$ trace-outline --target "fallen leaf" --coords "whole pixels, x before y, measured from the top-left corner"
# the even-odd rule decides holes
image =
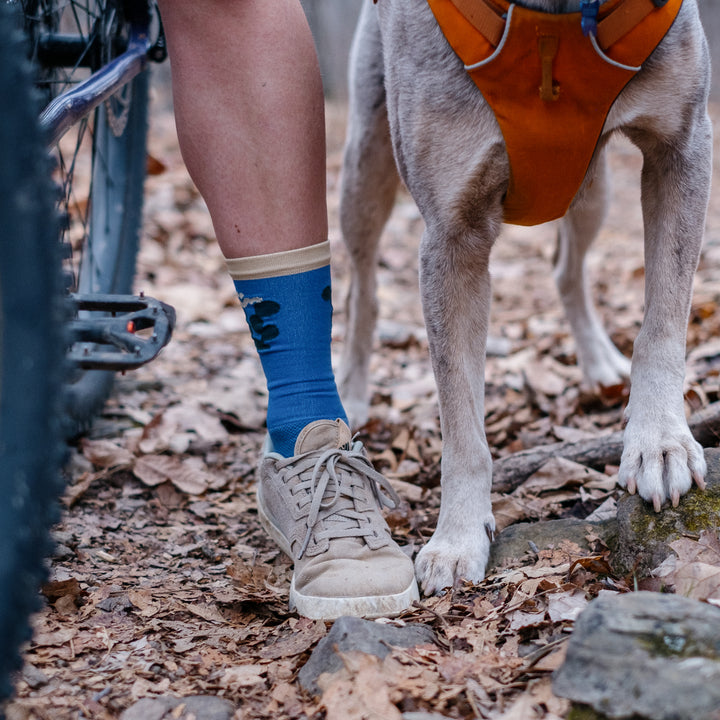
[[[558,623],[567,621],[574,622],[580,614],[587,606],[589,602],[584,593],[571,591],[571,592],[552,593],[548,595],[548,614],[551,622]]]
[[[320,706],[325,709],[327,720],[402,720],[402,715],[390,698],[390,689],[387,685],[381,662],[377,657],[358,652],[342,653],[344,668],[335,673],[322,673],[316,682],[323,691]]]
[[[162,455],[144,455],[136,459],[132,468],[135,476],[145,484],[152,487],[168,482],[172,483],[179,491],[194,495],[199,495],[211,488],[217,489],[225,484],[225,479],[215,477],[208,472],[201,458],[191,457],[183,459],[176,456]]]
[[[267,645],[261,649],[259,654],[261,658],[275,660],[281,658],[301,655],[328,633],[325,623],[319,620],[313,621],[302,617],[293,630],[293,634],[274,643]]]
[[[108,468],[119,468],[128,467],[132,464],[133,458],[133,453],[126,448],[112,441],[106,439],[92,440],[87,438],[83,438],[81,444],[82,451],[84,456],[97,467]]]
[[[254,665],[238,665],[226,668],[222,676],[219,681],[221,687],[232,692],[236,692],[240,689],[264,685],[265,683],[266,666]]]

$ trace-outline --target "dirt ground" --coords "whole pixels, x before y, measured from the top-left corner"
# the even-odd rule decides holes
[[[566,718],[569,704],[551,693],[550,679],[578,612],[600,591],[629,591],[634,578],[613,577],[600,542],[589,553],[569,544],[517,559],[512,567],[497,570],[482,583],[424,600],[397,621],[426,623],[435,630],[440,644],[391,653],[383,662],[369,656],[349,658],[345,670],[327,681],[322,697],[305,695],[296,681],[297,672],[328,627],[287,612],[290,565],[259,529],[253,493],[254,468],[262,440],[266,390],[245,322],[216,245],[208,215],[180,160],[171,113],[159,103],[152,117],[145,228],[136,288],[175,305],[179,320],[174,340],[155,363],[118,379],[114,395],[90,434],[72,448],[64,506],[44,609],[37,617],[9,718],[53,720],[116,718],[141,697],[219,695],[237,704],[236,718],[399,718],[403,712],[430,711],[454,718]],[[593,436],[620,428],[624,394],[618,391],[600,399],[581,388],[574,347],[551,280],[554,228],[506,228],[494,251],[492,334],[506,340],[509,352],[488,362],[487,419],[489,441],[497,458],[534,445]],[[401,193],[384,238],[380,270],[381,319],[372,370],[373,416],[361,435],[378,467],[390,477],[405,501],[389,518],[397,539],[413,553],[430,537],[438,510],[440,442],[436,401],[417,289],[417,248],[423,224],[410,197]],[[613,202],[589,265],[599,311],[620,349],[629,354],[641,320],[643,284],[641,223],[638,182],[642,159],[627,142],[612,144]],[[690,412],[719,399],[720,361],[720,165],[716,160],[714,189],[688,334],[687,407]],[[580,484],[588,469],[568,466],[496,500],[499,524],[567,516],[586,517],[599,507],[612,513],[616,467],[594,468],[591,482]],[[328,196],[333,254],[336,355],[343,340],[347,262],[337,223],[337,191],[345,108],[328,105]]]

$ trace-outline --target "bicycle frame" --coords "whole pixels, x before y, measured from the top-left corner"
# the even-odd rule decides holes
[[[124,53],[105,65],[76,87],[60,95],[51,102],[40,115],[40,126],[46,134],[49,146],[56,144],[67,130],[118,91],[146,68],[149,53],[153,47],[149,37],[149,19],[146,24],[133,23],[127,49]]]
[[[99,67],[87,78],[79,84],[55,97],[40,114],[39,122],[47,140],[48,147],[55,145],[70,128],[115,94],[146,69],[149,60],[161,63],[167,56],[164,34],[154,0],[124,0],[123,4],[130,27],[129,36],[123,53]],[[79,36],[53,32],[47,34],[40,39],[39,48],[40,57],[48,57],[50,66],[62,64],[78,67],[91,67],[88,62],[93,56],[84,39]],[[153,41],[150,34],[154,16],[158,18],[157,38]],[[10,4],[19,6],[22,0],[9,0]]]

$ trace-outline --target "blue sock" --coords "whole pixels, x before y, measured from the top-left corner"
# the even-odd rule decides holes
[[[227,261],[260,358],[268,387],[267,426],[275,451],[286,457],[293,456],[296,438],[306,425],[320,419],[347,419],[336,388],[330,353],[332,312],[329,243],[291,252]]]

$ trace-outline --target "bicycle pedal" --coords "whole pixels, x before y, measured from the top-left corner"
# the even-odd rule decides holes
[[[175,309],[156,299],[141,295],[69,294],[69,300],[73,309],[74,318],[69,322],[69,345],[67,356],[71,363],[78,368],[123,371],[137,368],[153,360],[170,340],[175,322]]]

